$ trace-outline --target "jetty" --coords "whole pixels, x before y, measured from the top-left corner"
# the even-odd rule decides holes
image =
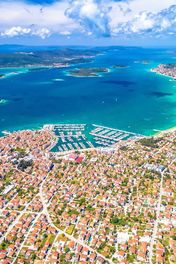
[[[57,140],[55,145],[52,150],[54,152],[62,152],[60,153],[79,150],[83,150],[93,148],[107,148],[115,146],[119,142],[123,140],[130,140],[143,137],[143,136],[132,132],[126,131],[121,130],[104,126],[93,124],[94,125],[78,124],[48,124],[43,127],[43,129],[51,130]]]
[[[143,136],[132,132],[125,131],[113,128],[110,128],[105,126],[101,126],[93,124],[94,129],[90,132],[90,133],[93,137],[96,143],[96,144],[104,146],[110,146],[115,144],[122,140],[130,139],[138,137],[142,137]]]

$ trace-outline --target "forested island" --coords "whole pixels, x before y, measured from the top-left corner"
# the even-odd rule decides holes
[[[113,68],[117,69],[115,68],[119,69],[128,68],[130,66],[121,64],[115,64],[117,65],[113,65]]]
[[[71,70],[67,73],[70,75],[76,77],[99,77],[101,74],[109,72],[109,69],[107,68],[78,68]]]

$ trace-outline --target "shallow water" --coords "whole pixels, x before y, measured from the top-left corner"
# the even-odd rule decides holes
[[[169,81],[172,79],[150,72],[150,69],[160,63],[176,62],[174,54],[168,50],[132,48],[124,49],[116,49],[112,48],[107,50],[104,54],[95,58],[94,62],[86,64],[81,64],[81,67],[106,67],[111,68],[111,71],[97,78],[77,78],[66,75],[64,69],[43,69],[40,71],[33,71],[0,79],[0,98],[8,100],[9,104],[0,105],[0,130],[14,130],[28,128],[37,128],[47,123],[94,123],[117,128],[148,135],[156,132],[156,130],[163,130],[176,125],[176,81]],[[113,69],[112,65],[122,64],[130,67]],[[148,59],[149,64],[138,63]],[[4,73],[3,69],[0,73]]]

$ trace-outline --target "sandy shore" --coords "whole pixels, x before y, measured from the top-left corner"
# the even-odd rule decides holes
[[[155,134],[154,137],[158,137],[164,135],[168,133],[176,132],[176,127],[174,127],[161,131],[157,131],[159,132]]]
[[[171,79],[176,80],[175,77],[172,76],[167,74],[158,72],[157,70],[151,69],[150,68],[150,72],[152,72],[159,75],[166,77]]]

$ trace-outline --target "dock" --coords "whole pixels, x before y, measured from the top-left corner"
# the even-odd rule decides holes
[[[91,125],[81,124],[54,124],[56,125],[50,124],[52,125],[45,125],[42,129],[48,129],[54,133],[58,141],[54,147],[54,152],[67,152],[71,151],[82,150],[91,148],[106,148],[113,147],[119,142],[123,140],[134,140],[143,136],[135,133],[121,130],[100,125],[94,125],[96,124]]]

